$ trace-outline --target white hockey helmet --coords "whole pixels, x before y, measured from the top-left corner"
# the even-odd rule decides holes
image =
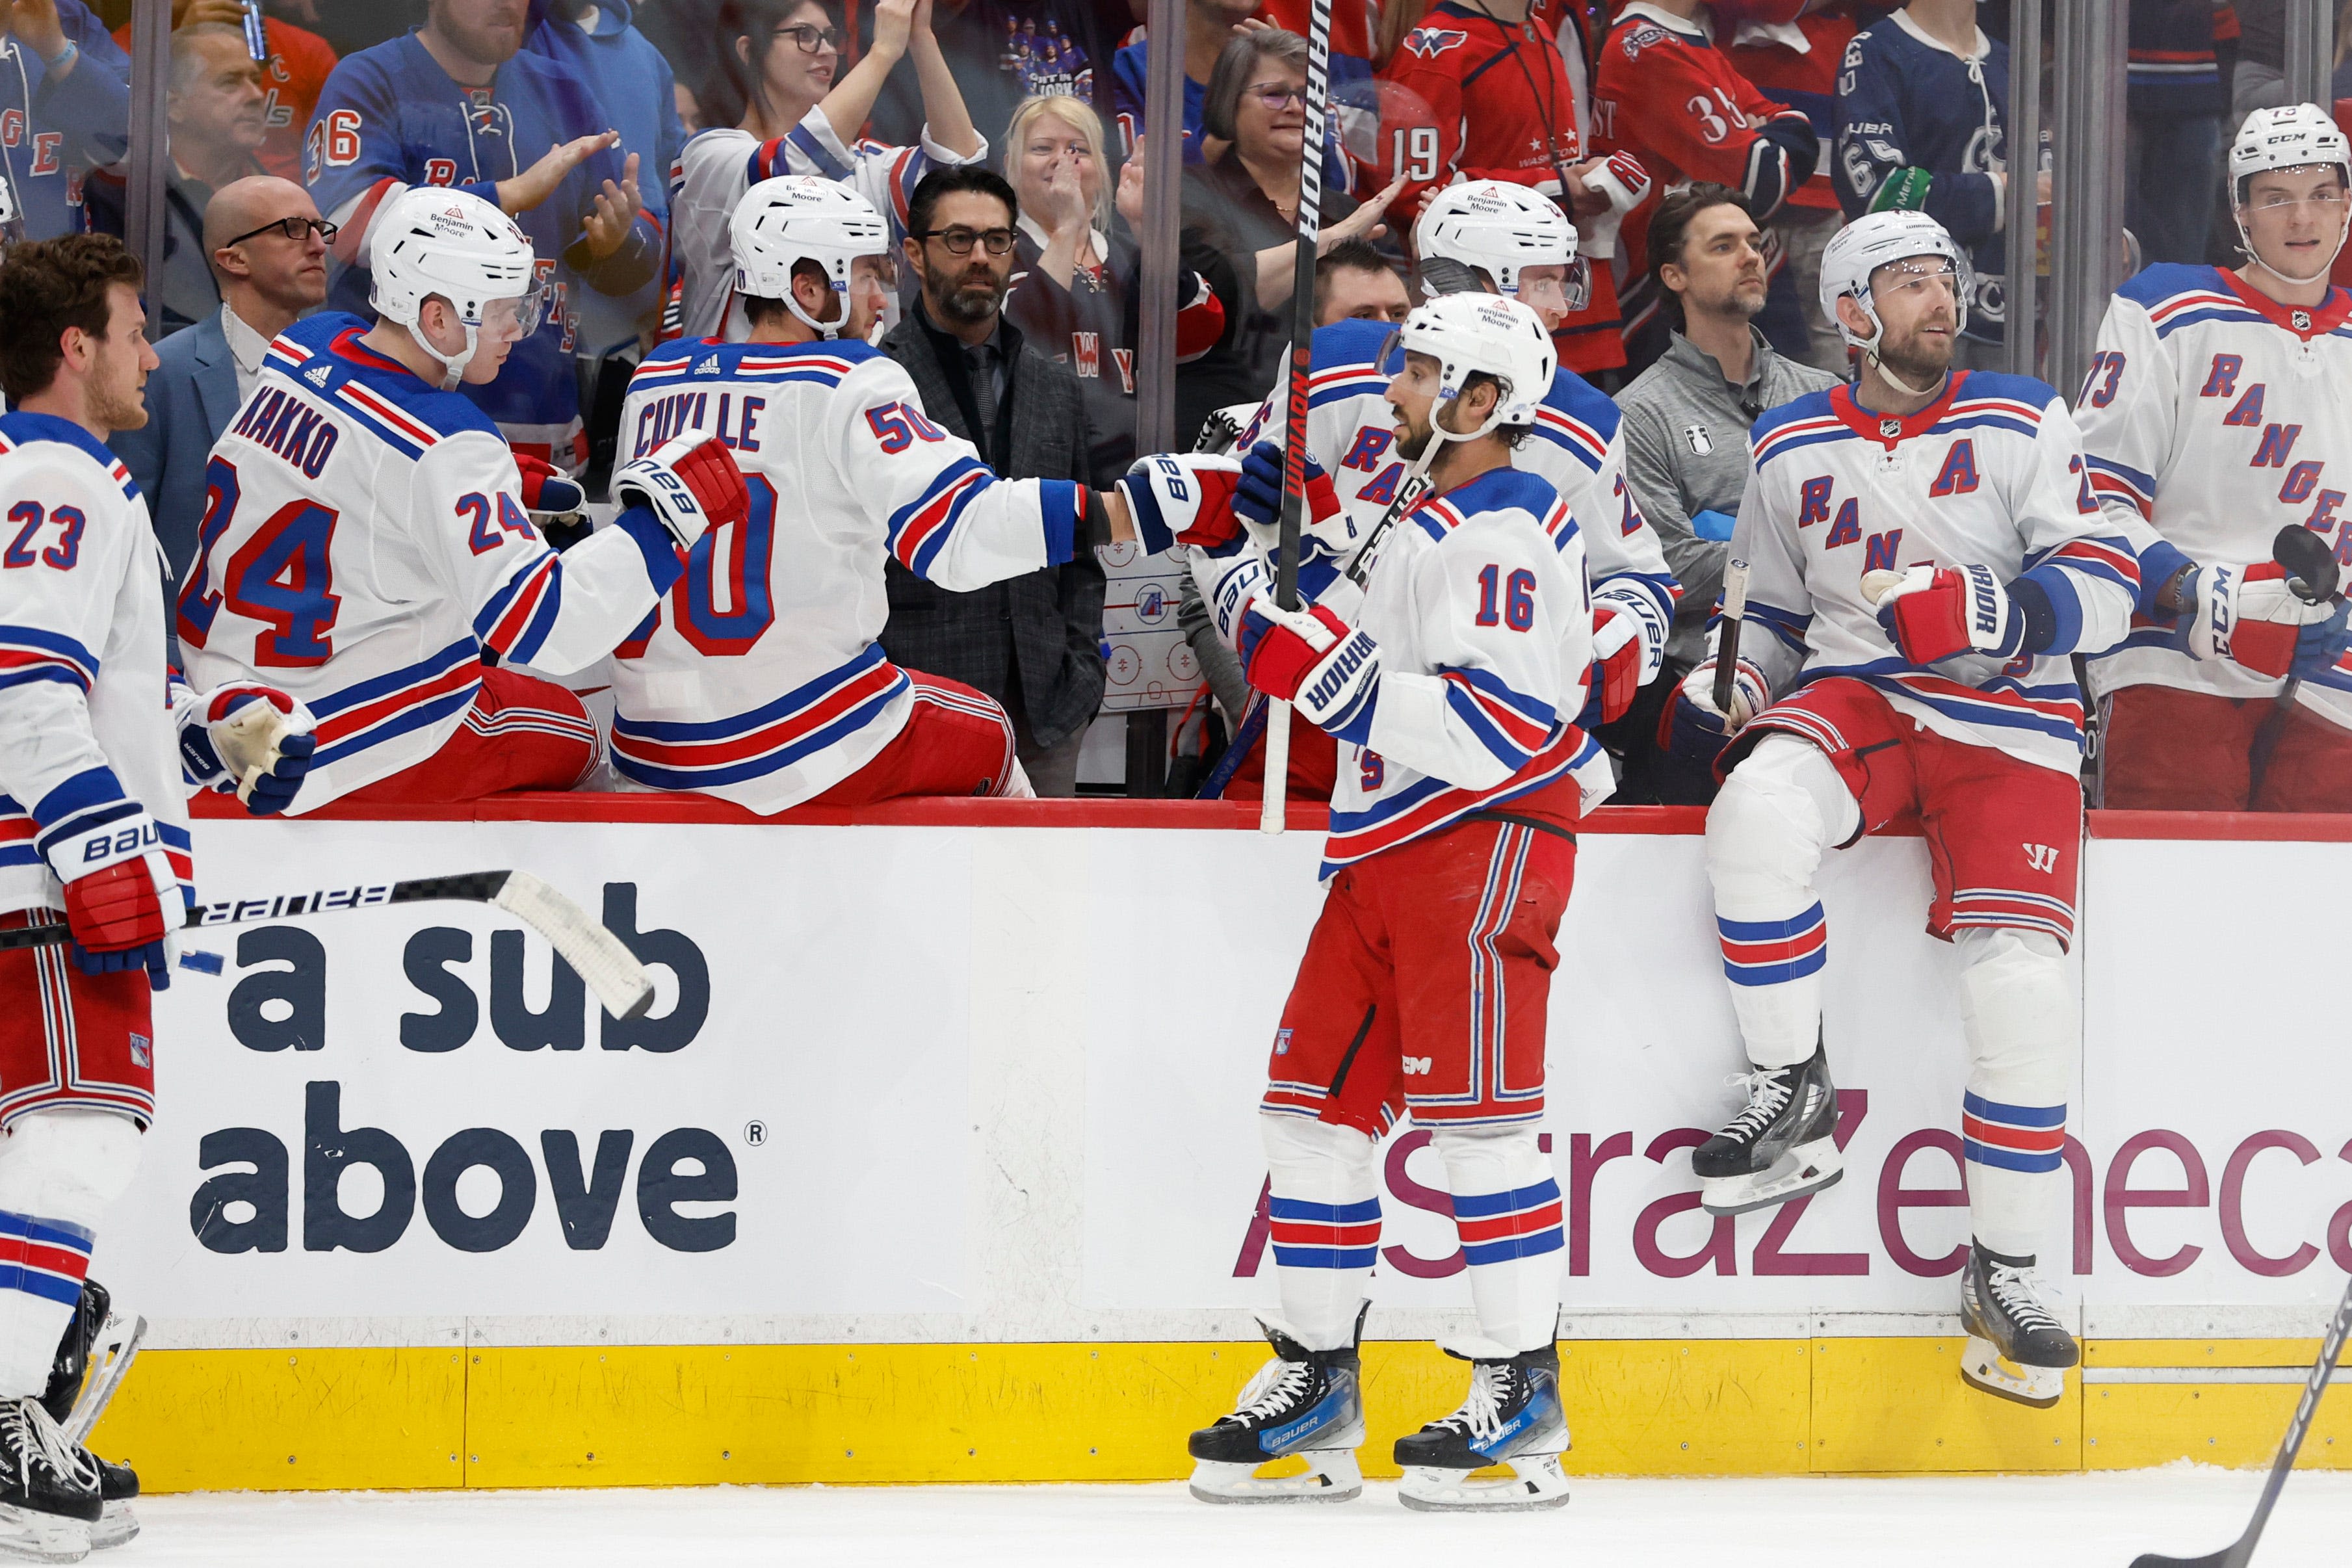
[[[1516,295],[1522,268],[1573,264],[1578,251],[1576,228],[1556,202],[1522,185],[1481,179],[1446,186],[1430,196],[1412,231],[1414,254],[1424,262],[1433,258],[1485,269],[1501,294]]]
[[[1439,440],[1470,440],[1506,426],[1532,425],[1558,372],[1557,354],[1550,337],[1533,308],[1507,296],[1482,294],[1440,295],[1412,311],[1397,336],[1404,352],[1429,355],[1440,363],[1440,385],[1432,412],[1432,427]],[[1469,374],[1485,371],[1502,383],[1501,394],[1486,421],[1475,431],[1448,431],[1436,421],[1437,406],[1459,397]]]
[[[887,256],[889,229],[871,203],[845,184],[816,175],[788,175],[765,180],[751,186],[730,216],[730,247],[736,264],[735,290],[748,296],[782,300],[793,316],[828,340],[835,337],[849,320],[847,295],[855,260],[863,256]],[[793,267],[804,259],[821,266],[834,291],[843,298],[834,321],[821,321],[803,311],[791,291]]]
[[[468,192],[419,185],[404,192],[375,216],[370,230],[372,302],[379,316],[409,329],[418,344],[444,367],[444,388],[457,386],[477,351],[479,331],[492,301],[512,300],[524,337],[538,328],[542,291],[531,244],[513,219],[497,206]],[[465,349],[456,356],[444,356],[426,341],[417,324],[425,300],[437,295],[453,306],[466,331]]]
[[[2345,240],[2341,232],[2326,265],[2312,276],[2297,278],[2280,272],[2255,255],[2243,216],[2251,177],[2261,173],[2303,167],[2333,166],[2352,195],[2352,143],[2326,110],[2309,102],[2252,110],[2241,127],[2228,152],[2231,203],[2244,252],[2284,280],[2300,285],[2320,281],[2327,276]]]
[[[1874,356],[1884,331],[1871,291],[1872,276],[1884,266],[1923,256],[1941,256],[1950,262],[1958,310],[1956,330],[1965,330],[1974,283],[1973,268],[1967,253],[1941,225],[1922,211],[1889,210],[1864,215],[1833,235],[1822,252],[1819,287],[1822,309],[1838,326],[1844,342]],[[1867,337],[1858,336],[1838,317],[1837,301],[1843,297],[1853,297],[1872,326]]]

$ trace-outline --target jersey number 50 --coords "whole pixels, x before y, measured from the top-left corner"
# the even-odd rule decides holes
[[[331,542],[338,514],[306,499],[290,501],[264,521],[230,557],[218,591],[212,591],[211,552],[231,527],[240,494],[235,465],[216,456],[206,467],[206,510],[199,529],[200,554],[178,601],[178,625],[182,642],[204,648],[220,606],[263,626],[256,636],[251,663],[257,668],[312,668],[324,664],[332,654],[331,636],[340,612],[340,598],[331,592]]]

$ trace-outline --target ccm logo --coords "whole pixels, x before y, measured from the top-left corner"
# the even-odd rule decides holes
[[[1433,1060],[1431,1057],[1408,1057],[1402,1058],[1403,1072],[1409,1076],[1425,1076],[1430,1072]]]

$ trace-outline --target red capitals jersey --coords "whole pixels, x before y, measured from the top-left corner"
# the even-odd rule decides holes
[[[1383,96],[1382,154],[1408,181],[1391,210],[1397,228],[1408,234],[1430,193],[1458,179],[1493,179],[1560,193],[1559,172],[1588,160],[1579,125],[1572,79],[1550,31],[1538,21],[1507,26],[1452,0],[1439,0],[1406,37],[1380,75],[1396,89]],[[1608,268],[1595,267],[1586,309],[1568,318],[1556,335],[1562,364],[1581,374],[1624,364],[1615,290]]]
[[[1378,20],[1376,5],[1370,0],[1332,0],[1329,47],[1332,54],[1369,61],[1374,51]],[[1263,0],[1256,16],[1276,26],[1306,37],[1310,33],[1311,0]]]
[[[1886,9],[1875,0],[1835,0],[1827,7],[1796,16],[1805,0],[1727,0],[1714,7],[1717,27],[1731,66],[1762,94],[1805,113],[1824,149],[1833,142],[1836,82],[1846,46],[1858,30],[1856,9],[1874,21]],[[1789,206],[1832,212],[1840,210],[1826,159],[1819,162],[1811,176],[1788,197]],[[1793,29],[1806,47],[1801,50],[1788,36]]]
[[[255,155],[269,174],[299,184],[304,180],[302,158],[304,135],[326,79],[339,60],[334,48],[320,36],[270,16],[264,18],[265,44],[269,52],[262,66],[267,135]],[[128,52],[131,46],[131,28],[127,23],[114,32],[115,40]]]
[[[1645,274],[1647,226],[1665,191],[1694,182],[1717,182],[1747,195],[1759,223],[1768,221],[1818,162],[1818,144],[1804,114],[1767,98],[1738,73],[1697,25],[1640,1],[1625,7],[1601,52],[1594,89],[1594,136],[1597,151],[1629,151],[1654,178],[1651,196],[1626,216],[1621,231],[1624,268],[1629,279]],[[1801,146],[1810,156],[1791,161],[1790,146]]]

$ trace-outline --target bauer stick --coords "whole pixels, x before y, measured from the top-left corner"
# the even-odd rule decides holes
[[[1748,564],[1735,558],[1727,562],[1712,697],[1717,711],[1729,719],[1736,683],[1738,651],[1748,591]]]
[[[641,1017],[653,1003],[654,986],[644,967],[616,936],[539,878],[520,870],[493,870],[210,903],[191,908],[184,929],[190,930],[421,901],[458,900],[488,903],[507,911],[545,938],[616,1018]],[[70,941],[70,928],[63,923],[0,932],[0,952],[63,944]]]
[[[2178,1558],[2152,1552],[2137,1556],[2131,1568],[2242,1568],[2249,1563],[2269,1516],[2274,1507],[2341,1352],[2348,1331],[2352,1331],[2352,1279],[2347,1279],[2347,1289],[2329,1324],[2317,1360],[2305,1384],[2250,1523],[2237,1542],[2221,1552],[2196,1558]]]
[[[1293,287],[1291,346],[1287,376],[1283,498],[1279,521],[1279,555],[1276,583],[1276,604],[1287,612],[1299,608],[1297,581],[1305,501],[1309,377],[1314,322],[1313,306],[1328,92],[1328,46],[1332,0],[1313,0],[1310,16],[1304,133]],[[1260,825],[1263,833],[1284,831],[1291,715],[1289,703],[1269,699],[1266,713],[1265,782]]]

